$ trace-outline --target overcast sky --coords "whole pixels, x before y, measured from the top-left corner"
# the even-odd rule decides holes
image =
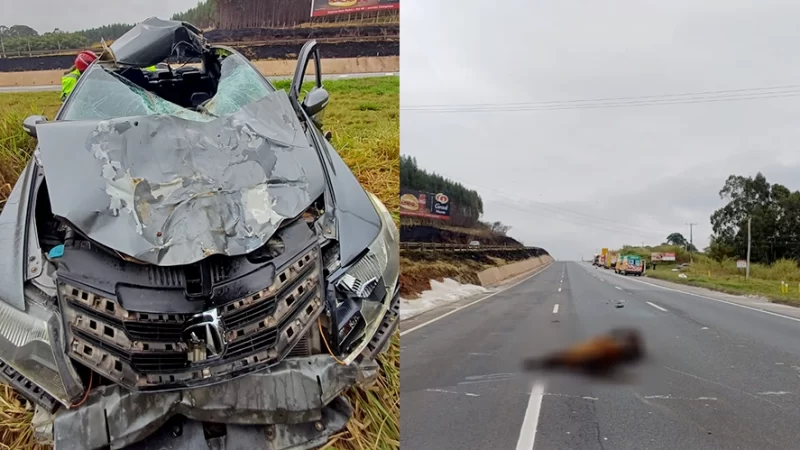
[[[548,1],[404,0],[401,18],[401,152],[416,157],[419,165],[478,189],[485,202],[485,219],[502,221],[512,226],[511,235],[530,245],[544,246],[557,259],[574,260],[605,247],[661,243],[671,231],[689,236],[688,222],[694,222],[694,244],[703,249],[711,233],[710,214],[723,204],[717,195],[729,174],[751,176],[762,170],[768,181],[781,183],[793,190],[800,189],[800,29],[800,2],[763,0],[649,1]],[[677,94],[784,86],[798,87],[714,95],[720,98],[769,92],[772,99],[696,102],[705,96],[660,97],[681,100],[684,104],[616,107],[607,106],[641,99],[601,101],[598,107],[577,109],[574,103],[556,103],[560,109],[532,110],[530,103]],[[451,105],[491,104],[491,112],[464,112]],[[422,105],[437,105],[426,112],[411,109]]]
[[[108,0],[104,1],[90,0],[70,0],[66,2],[51,0],[0,0],[0,25],[11,26],[21,24],[30,26],[40,33],[53,31],[56,27],[64,31],[75,31],[115,23],[137,23],[151,16],[167,19],[175,13],[181,12],[197,5],[198,0]]]

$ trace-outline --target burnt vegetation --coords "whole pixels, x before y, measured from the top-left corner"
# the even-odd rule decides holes
[[[306,39],[320,40],[320,48],[326,58],[345,58],[399,55],[399,15],[397,11],[383,11],[310,18],[308,3],[289,0],[207,0],[186,11],[174,14],[170,19],[188,22],[204,30],[209,42],[233,44],[252,59],[294,59]],[[52,31],[41,32],[25,25],[7,25],[0,23],[0,72],[65,69],[71,66],[76,51],[90,47],[99,50],[101,41],[113,42],[136,24],[117,23],[68,33],[57,28]]]

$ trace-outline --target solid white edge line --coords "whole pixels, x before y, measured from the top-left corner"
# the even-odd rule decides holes
[[[646,302],[646,303],[655,308],[660,310],[664,312],[668,312],[666,309],[654,303],[647,301]]]
[[[455,309],[409,329],[401,332],[400,337],[424,327],[459,311],[469,307],[485,300],[515,287],[520,284],[533,278],[547,270],[554,263],[551,263],[530,276],[523,279],[499,291],[493,293]]]
[[[788,319],[793,321],[800,322],[800,318],[797,318],[761,309],[739,304],[737,303],[701,295],[662,286],[640,280],[630,279],[631,281],[648,285],[654,287],[687,295],[723,303],[766,314]]]
[[[530,396],[516,448],[518,450],[532,450],[534,447],[536,434],[538,426],[538,421],[540,413],[542,400],[544,395],[544,385],[538,381],[533,384]]]
[[[559,310],[559,304],[555,304],[553,310],[553,314],[557,314]]]

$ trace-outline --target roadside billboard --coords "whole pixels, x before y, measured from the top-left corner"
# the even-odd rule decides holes
[[[747,261],[745,260],[737,260],[737,268],[742,269],[746,269],[747,265]]]
[[[400,212],[401,216],[407,216],[424,218],[442,220],[449,220],[450,216],[450,199],[445,193],[430,193],[402,188],[400,190]]]
[[[605,256],[608,254],[608,248],[602,248],[601,253],[604,257]]]
[[[676,261],[675,252],[652,252],[651,255],[651,262],[672,261]]]
[[[311,17],[319,17],[331,15],[359,13],[367,12],[395,10],[399,10],[399,0],[312,0],[311,9]]]

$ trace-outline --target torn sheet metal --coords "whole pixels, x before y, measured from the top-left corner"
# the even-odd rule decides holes
[[[138,116],[104,120],[60,121],[40,126],[38,136],[53,213],[69,221],[90,238],[101,244],[145,262],[165,266],[190,264],[213,254],[239,255],[248,253],[266,243],[284,219],[299,216],[324,190],[324,173],[316,151],[311,145],[284,91],[275,91],[231,114],[203,122],[167,115]]]
[[[159,19],[155,17],[151,17],[135,26],[112,43],[110,49],[116,62],[120,64],[141,67],[151,66],[163,61],[172,55],[175,50],[181,52],[176,56],[189,57],[200,57],[206,45],[201,35],[201,31],[188,24],[178,21]]]
[[[324,420],[324,409],[346,389],[364,377],[358,365],[341,365],[328,355],[317,355],[312,357],[288,359],[273,369],[223,383],[194,389],[159,393],[145,393],[130,391],[117,385],[107,385],[92,391],[86,403],[79,408],[70,410],[62,409],[56,415],[54,431],[57,449],[98,448],[111,444],[112,448],[121,448],[139,441],[154,433],[171,418],[179,414],[192,420],[241,425],[304,424],[313,426],[315,422]]]
[[[262,425],[257,426],[243,425],[228,425],[224,427],[224,435],[219,436],[207,435],[202,422],[191,420],[182,421],[176,420],[163,427],[153,435],[140,442],[125,448],[125,450],[226,450],[310,450],[320,448],[335,434],[344,428],[352,412],[352,407],[344,397],[339,397],[322,410],[321,419],[313,423]]]

